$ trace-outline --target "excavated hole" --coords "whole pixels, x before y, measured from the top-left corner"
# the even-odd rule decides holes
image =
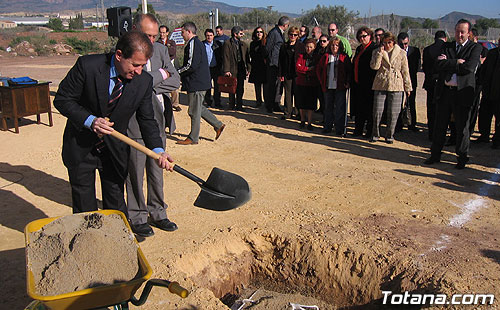
[[[230,308],[237,299],[248,298],[252,291],[259,288],[283,294],[291,294],[311,297],[324,302],[322,309],[363,309],[380,308],[383,289],[395,292],[409,291],[426,293],[437,292],[438,289],[431,279],[423,277],[415,269],[409,270],[406,263],[395,264],[390,262],[384,254],[368,254],[354,249],[345,244],[331,244],[325,241],[297,236],[292,237],[252,235],[243,240],[228,238],[201,250],[187,262],[182,262],[179,267],[187,271],[192,270],[190,277],[197,286],[208,288],[225,304]]]

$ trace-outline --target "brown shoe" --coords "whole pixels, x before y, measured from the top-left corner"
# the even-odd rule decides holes
[[[198,144],[198,142],[195,142],[190,139],[191,138],[186,138],[185,140],[181,140],[176,142],[176,144],[185,145],[191,145]]]
[[[215,130],[216,131],[216,135],[215,140],[217,140],[220,136],[225,127],[225,124],[223,124],[220,128]]]

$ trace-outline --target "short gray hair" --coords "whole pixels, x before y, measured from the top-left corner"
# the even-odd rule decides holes
[[[282,26],[286,25],[290,23],[290,20],[288,16],[283,16],[279,18],[278,22],[278,26]]]
[[[137,30],[142,32],[141,25],[144,20],[148,20],[155,24],[159,25],[159,22],[155,15],[148,13],[146,14],[140,13],[136,15],[135,16],[133,20],[133,24]]]

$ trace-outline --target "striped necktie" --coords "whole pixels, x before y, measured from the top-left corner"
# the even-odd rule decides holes
[[[108,118],[115,108],[118,101],[122,94],[123,89],[123,85],[122,81],[120,77],[116,77],[117,80],[109,99],[107,106],[107,111],[106,115]],[[101,138],[97,138],[99,139],[95,145],[95,150],[100,154],[102,154],[106,148],[106,145],[102,137]]]
[[[122,94],[123,89],[123,85],[122,81],[120,77],[117,77],[117,80],[109,99],[107,107],[107,116],[109,116],[113,111]]]

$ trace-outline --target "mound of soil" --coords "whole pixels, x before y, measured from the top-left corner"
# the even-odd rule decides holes
[[[44,296],[57,295],[94,287],[132,280],[138,272],[137,246],[133,237],[121,218],[117,214],[108,215],[94,214],[79,214],[62,217],[46,225],[40,230],[30,234],[30,242],[27,247],[28,265],[34,276],[37,293]]]

